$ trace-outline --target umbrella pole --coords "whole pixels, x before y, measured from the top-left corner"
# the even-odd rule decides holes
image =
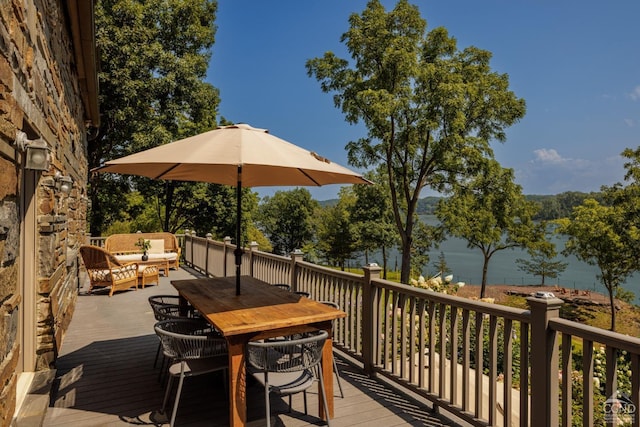
[[[242,166],[239,164],[237,174],[238,178],[237,185],[237,196],[236,241],[235,259],[236,265],[236,295],[240,295],[240,280],[241,270],[242,254],[243,252],[241,242],[241,228],[242,206],[242,188],[241,184],[242,180]]]

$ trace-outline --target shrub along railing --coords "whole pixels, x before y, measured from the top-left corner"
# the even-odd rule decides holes
[[[429,399],[434,405],[473,425],[569,426],[577,422],[587,426],[599,423],[622,425],[617,418],[634,426],[640,426],[640,414],[636,413],[640,396],[640,340],[559,318],[561,300],[549,295],[527,298],[530,310],[517,309],[458,297],[380,279],[380,268],[376,265],[365,266],[363,275],[347,273],[305,262],[301,253],[295,251],[289,258],[258,251],[255,243],[243,252],[242,272],[270,283],[288,283],[293,290],[309,292],[313,299],[335,301],[348,316],[335,324],[334,338],[335,345],[361,364],[367,374],[384,377],[395,384]],[[228,237],[221,243],[186,232],[183,252],[186,264],[212,276],[230,276],[235,274],[234,246]],[[629,396],[618,396],[619,372],[624,365],[624,390]],[[582,388],[582,405],[576,405],[575,392]],[[582,343],[582,356],[572,350],[576,342]],[[594,367],[601,370],[602,393]]]

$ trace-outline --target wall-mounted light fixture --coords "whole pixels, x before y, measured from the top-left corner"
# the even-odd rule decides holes
[[[70,176],[62,175],[58,170],[55,175],[56,188],[64,194],[67,195],[69,194],[73,186],[73,180]]]
[[[15,143],[19,150],[25,153],[25,160],[24,165],[25,169],[45,171],[48,171],[50,166],[50,156],[49,149],[45,141],[40,138],[35,140],[29,140],[24,132],[20,131],[17,131],[16,136]]]

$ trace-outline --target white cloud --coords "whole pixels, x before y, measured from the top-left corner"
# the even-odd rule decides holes
[[[635,87],[629,95],[631,98],[631,99],[635,101],[640,100],[640,85],[639,85]]]
[[[635,127],[636,122],[632,119],[627,118],[623,120],[628,127]]]
[[[534,151],[535,158],[532,162],[547,164],[558,164],[563,163],[568,160],[563,158],[555,149],[538,149]]]
[[[592,163],[588,160],[563,157],[556,149],[538,149],[533,151],[535,158],[532,162],[536,167],[538,169],[554,167],[561,167],[562,169],[573,170],[579,170],[589,168]]]
[[[623,176],[623,159],[619,155],[598,159],[587,159],[563,157],[556,149],[538,149],[533,151],[534,159],[516,170],[516,180],[523,188],[525,194],[556,194],[568,191],[580,191],[585,192],[598,191],[602,185],[611,185],[616,182],[620,182]]]

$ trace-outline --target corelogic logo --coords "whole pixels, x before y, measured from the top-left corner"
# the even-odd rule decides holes
[[[603,404],[605,422],[610,423],[625,423],[623,424],[631,423],[635,420],[636,410],[637,410],[636,406],[628,396],[629,395],[623,394],[617,398],[615,394],[608,398]]]

